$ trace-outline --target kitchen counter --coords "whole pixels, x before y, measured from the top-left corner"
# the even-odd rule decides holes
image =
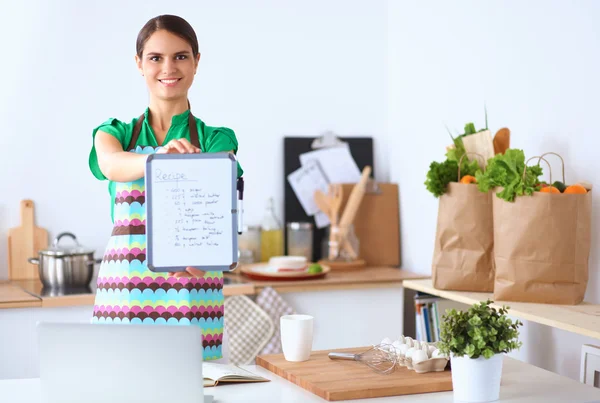
[[[37,307],[41,306],[41,302],[40,299],[28,293],[18,286],[14,284],[6,282],[7,283],[0,283],[0,309],[7,308],[14,308]]]
[[[257,281],[249,279],[238,271],[225,274],[224,296],[242,295],[254,295],[266,287],[272,287],[279,293],[306,292],[330,290],[344,290],[401,287],[403,280],[428,278],[428,276],[401,269],[389,267],[369,267],[361,270],[341,271],[331,271],[323,279],[295,281]],[[73,290],[66,294],[45,289],[39,280],[22,280],[0,283],[0,308],[51,307],[94,305],[95,286],[85,289]]]
[[[39,280],[20,280],[0,284],[0,309],[5,308],[40,307],[44,308],[73,306],[94,305],[96,286],[71,290],[64,292],[46,289]],[[235,279],[226,279],[223,290],[224,296],[243,295],[241,294],[251,295],[255,293],[254,286],[249,282],[242,282]]]
[[[600,390],[520,361],[505,357],[503,368],[499,402],[527,403],[534,402],[591,402],[600,400]],[[205,394],[214,396],[215,402],[224,403],[249,402],[323,403],[325,400],[260,367],[254,366],[242,366],[247,370],[271,380],[272,382],[222,385],[205,389]],[[0,395],[4,401],[18,403],[42,403],[40,381],[36,379],[0,380]],[[421,402],[448,402],[453,400],[453,392],[441,392],[369,399],[347,400],[343,402],[368,403]],[[84,395],[81,401],[85,401]]]
[[[272,287],[279,293],[285,293],[315,291],[360,289],[379,288],[392,288],[401,286],[404,280],[429,278],[431,276],[411,272],[407,270],[390,267],[366,267],[368,268],[357,270],[331,270],[323,279],[292,281],[263,281],[251,280],[239,272],[225,275],[230,278],[237,278],[244,281],[248,281],[253,284],[257,293],[266,287]]]

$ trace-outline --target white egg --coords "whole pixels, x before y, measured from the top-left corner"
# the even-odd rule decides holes
[[[430,346],[432,345],[428,346],[428,354],[431,359],[433,352],[437,350],[438,349],[434,346]]]
[[[397,340],[393,342],[392,345],[393,348],[395,353],[399,353],[400,349],[400,346],[403,344],[398,341]]]
[[[400,354],[405,355],[406,355],[406,353],[409,349],[410,347],[406,344],[401,344],[399,350]]]
[[[412,355],[412,363],[415,364],[419,363],[420,362],[425,361],[429,358],[426,352],[422,350],[416,350]]]
[[[407,358],[411,358],[415,351],[418,351],[413,347],[411,347],[406,351],[405,356]]]
[[[444,352],[443,354],[439,349],[435,349],[432,354],[432,358],[447,358],[447,356]]]

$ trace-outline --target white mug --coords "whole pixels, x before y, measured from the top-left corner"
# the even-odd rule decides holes
[[[313,327],[314,317],[307,315],[285,315],[280,317],[280,329],[282,348],[285,359],[292,362],[306,361],[309,359],[312,348],[313,336]]]

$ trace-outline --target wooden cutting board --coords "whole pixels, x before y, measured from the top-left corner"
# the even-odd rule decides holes
[[[362,363],[343,360],[332,360],[328,358],[328,353],[333,351],[359,353],[365,351],[370,347],[320,351],[312,352],[310,359],[304,362],[287,362],[282,354],[264,355],[256,357],[256,364],[329,401],[347,400],[448,391],[452,391],[452,383],[450,370],[420,374],[403,367],[388,375],[379,375]]]
[[[20,204],[21,218],[21,226],[9,229],[8,236],[8,258],[9,280],[24,280],[39,279],[38,266],[28,262],[28,258],[38,257],[38,251],[48,248],[48,233],[46,229],[40,228],[35,226],[34,211],[34,204],[32,200],[22,200]]]
[[[398,184],[392,183],[378,183],[375,188],[368,187],[363,197],[353,222],[355,233],[359,241],[359,258],[364,260],[367,266],[388,266],[397,267],[401,266],[400,245],[399,196]],[[341,209],[346,207],[353,184],[343,184],[343,198]]]

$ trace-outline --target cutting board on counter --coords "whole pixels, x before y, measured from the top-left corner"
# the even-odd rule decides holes
[[[35,226],[34,202],[31,200],[22,200],[20,204],[21,222],[20,227],[10,228],[8,234],[8,258],[9,280],[24,280],[39,279],[38,266],[28,262],[29,258],[38,257],[38,251],[48,248],[48,230]]]
[[[358,362],[342,360],[332,360],[328,358],[328,353],[332,351],[358,353],[366,351],[369,347],[321,351],[312,352],[310,359],[304,362],[287,362],[282,354],[264,355],[256,357],[256,364],[328,401],[334,401],[416,394],[448,391],[452,391],[452,382],[450,370],[420,374],[403,367],[388,375],[381,375],[376,373],[364,364]]]
[[[370,181],[358,209],[353,223],[356,236],[359,240],[359,257],[365,260],[367,266],[388,266],[399,267],[401,262],[400,255],[399,193],[397,183],[382,183]],[[343,184],[343,198],[340,212],[345,208],[354,184]]]

